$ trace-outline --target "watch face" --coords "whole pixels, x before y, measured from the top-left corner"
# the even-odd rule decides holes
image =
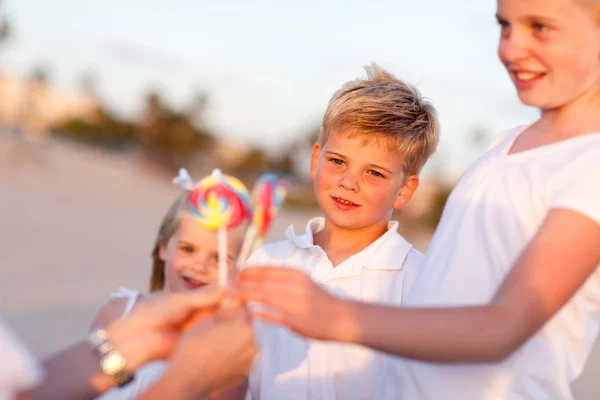
[[[121,354],[115,351],[111,351],[104,356],[101,361],[101,366],[103,373],[111,376],[121,371],[125,368],[125,361]]]
[[[94,350],[98,350],[101,346],[107,342],[108,338],[108,334],[105,330],[100,328],[100,329],[95,330],[88,338],[88,340]]]

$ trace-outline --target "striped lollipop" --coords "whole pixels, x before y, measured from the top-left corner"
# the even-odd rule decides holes
[[[252,224],[247,231],[238,260],[238,265],[243,264],[251,253],[263,244],[267,234],[287,194],[288,188],[288,184],[284,181],[280,181],[276,175],[272,173],[266,173],[261,175],[255,184],[252,193],[252,201],[254,208]]]
[[[215,170],[210,176],[205,178],[198,183],[192,191],[190,198],[189,210],[197,219],[200,224],[207,229],[216,230],[222,227],[227,229],[231,229],[236,227],[246,220],[250,220],[252,216],[252,210],[248,191],[243,183],[236,178],[228,175],[223,175],[219,170]]]
[[[271,173],[267,173],[262,175],[256,183],[252,196],[254,207],[253,224],[257,230],[258,237],[265,238],[268,231],[280,208],[287,193],[287,183],[278,180],[277,176]]]
[[[236,178],[223,174],[216,168],[210,176],[203,179],[192,189],[188,206],[190,212],[203,227],[212,230],[218,230],[218,237],[219,249],[218,253],[219,265],[218,280],[219,286],[225,286],[227,281],[227,230],[235,228],[243,222],[252,218],[252,209],[248,192],[244,184]]]

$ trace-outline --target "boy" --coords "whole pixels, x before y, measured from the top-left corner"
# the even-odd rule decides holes
[[[389,222],[393,209],[402,209],[411,198],[419,183],[418,172],[435,149],[438,138],[438,125],[434,108],[412,87],[374,65],[367,69],[368,79],[347,82],[332,98],[325,113],[319,138],[313,148],[310,176],[314,183],[315,196],[325,217],[310,219],[305,233],[297,235],[292,225],[286,232],[287,240],[266,245],[251,256],[247,265],[295,265],[330,292],[340,297],[391,305],[401,305],[423,256],[397,233],[398,222]],[[320,342],[303,338],[284,328],[258,323],[257,334],[261,351],[249,380],[253,399],[394,399],[398,380],[395,375],[400,367],[394,358],[360,346]],[[277,289],[285,294],[287,288],[282,286]]]

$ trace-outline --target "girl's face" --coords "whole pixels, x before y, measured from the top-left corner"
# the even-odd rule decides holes
[[[545,111],[559,108],[581,99],[585,101],[600,99],[600,25],[592,7],[584,5],[587,0],[498,0],[497,15],[501,30],[498,52],[499,57],[509,73],[523,103],[540,108]]]
[[[164,290],[171,292],[178,292],[196,289],[217,281],[218,272],[218,232],[203,228],[189,212],[182,212],[179,218],[179,223],[178,227],[167,243],[160,246],[159,257],[165,262],[165,285]],[[242,236],[241,228],[227,231],[227,247],[228,265],[231,269],[235,264],[240,249]]]

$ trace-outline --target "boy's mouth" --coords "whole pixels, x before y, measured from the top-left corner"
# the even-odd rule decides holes
[[[357,207],[358,205],[348,200],[338,197],[332,196],[332,199],[337,203],[340,205],[348,207]]]

